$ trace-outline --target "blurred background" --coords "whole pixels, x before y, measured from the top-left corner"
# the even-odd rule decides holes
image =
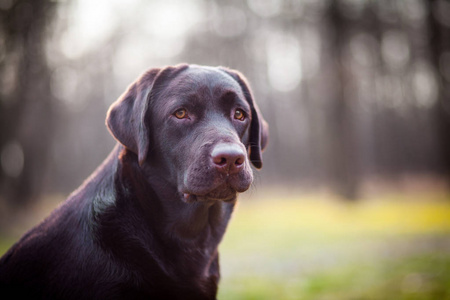
[[[104,124],[107,108],[146,69],[185,62],[206,65],[221,65],[240,70],[249,80],[256,100],[270,126],[270,141],[264,156],[264,168],[256,174],[254,186],[241,199],[221,248],[222,281],[218,299],[450,299],[450,2],[446,0],[165,0],[65,0],[0,0],[0,254],[4,253],[17,238],[51,211],[99,165],[115,144]]]

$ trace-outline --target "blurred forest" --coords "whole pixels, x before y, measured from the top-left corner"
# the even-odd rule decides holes
[[[406,177],[449,179],[450,165],[450,2],[443,0],[236,0],[232,1],[182,0],[159,1],[79,0],[0,0],[0,211],[4,213],[40,199],[42,195],[70,193],[100,164],[115,143],[103,123],[107,109],[136,77],[148,68],[185,62],[208,65],[222,65],[241,70],[249,79],[256,99],[271,128],[269,147],[264,155],[264,167],[256,182],[258,188],[285,185],[311,187],[326,186],[346,199],[357,199],[367,182],[378,180],[394,183]]]
[[[222,276],[219,299],[402,299],[450,299],[450,0],[68,0],[0,0],[0,256],[28,229],[38,222],[97,168],[116,143],[104,125],[107,109],[140,74],[149,68],[185,62],[206,65],[221,65],[239,70],[247,76],[257,102],[270,126],[269,144],[263,156],[264,168],[257,172],[253,190],[243,194],[220,248]]]

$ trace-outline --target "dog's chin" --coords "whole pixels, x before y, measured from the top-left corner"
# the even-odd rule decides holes
[[[201,194],[190,193],[188,192],[182,193],[182,200],[187,203],[200,202],[234,202],[237,198],[237,191],[233,190],[230,188],[224,188],[222,189],[216,189],[207,193]]]

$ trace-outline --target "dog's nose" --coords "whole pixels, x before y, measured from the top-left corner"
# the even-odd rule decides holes
[[[222,173],[233,174],[237,173],[241,170],[244,165],[245,159],[245,150],[237,144],[229,144],[223,143],[215,146],[211,154],[212,162],[215,168]]]

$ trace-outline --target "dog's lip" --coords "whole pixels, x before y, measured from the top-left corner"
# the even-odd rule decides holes
[[[232,202],[236,200],[236,194],[232,194],[226,197],[214,197],[207,195],[209,194],[203,195],[198,195],[190,193],[184,193],[183,192],[182,199],[185,203],[202,202],[207,201],[205,202],[212,201]]]
[[[239,191],[234,188],[227,183],[224,183],[220,185],[216,185],[208,188],[202,189],[192,189],[186,186],[181,186],[179,190],[181,199],[186,203],[199,202],[220,202],[218,201],[227,202],[233,202],[237,197]]]

